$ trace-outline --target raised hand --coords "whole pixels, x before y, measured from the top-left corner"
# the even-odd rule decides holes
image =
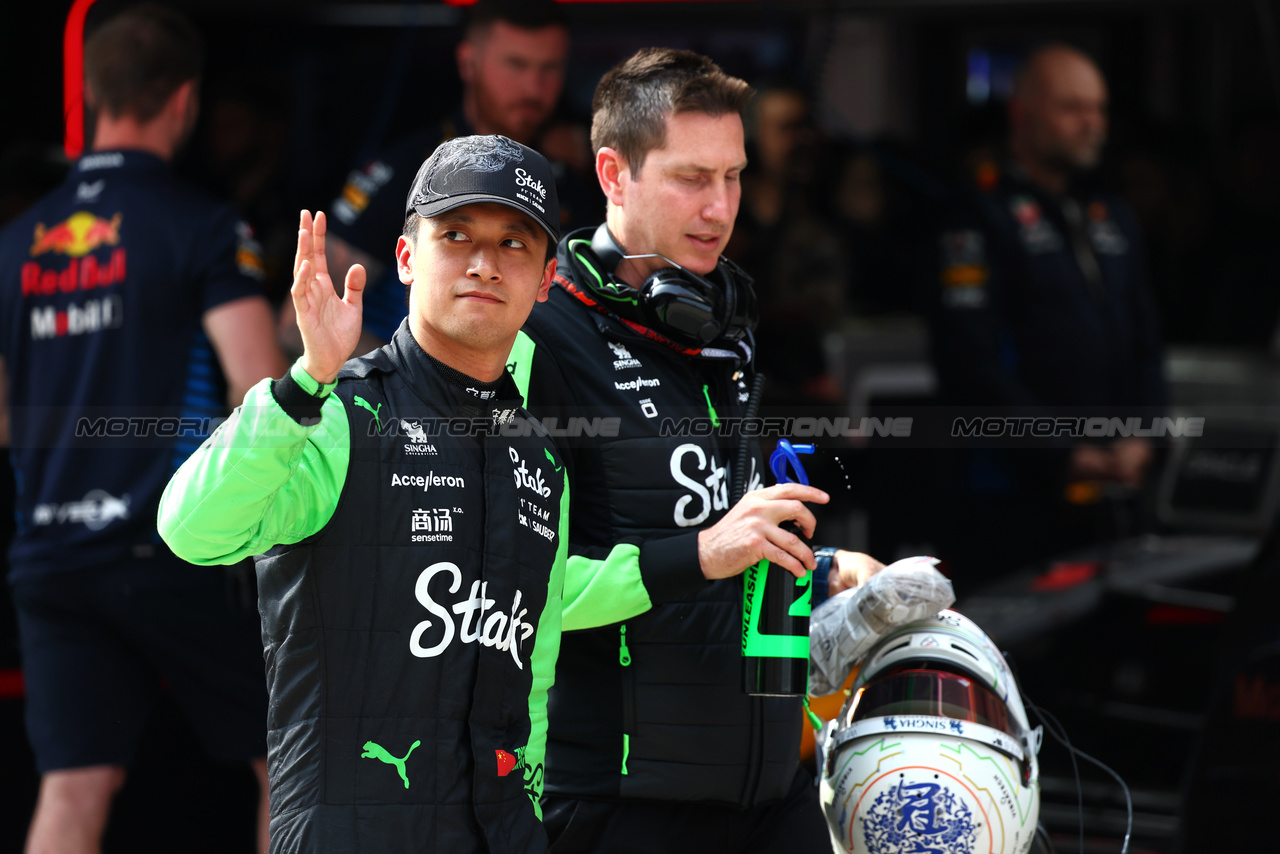
[[[323,212],[317,212],[313,221],[310,211],[302,210],[301,215],[291,294],[303,343],[302,367],[314,379],[322,383],[331,383],[358,343],[362,326],[362,296],[366,278],[364,267],[357,264],[348,269],[343,296],[339,296],[329,275],[325,254],[326,219]]]
[[[704,576],[710,580],[734,576],[765,558],[799,577],[816,566],[812,550],[796,535],[779,527],[783,522],[794,521],[808,538],[812,536],[817,521],[804,502],[824,504],[830,499],[826,493],[813,487],[787,483],[749,492],[714,525],[698,533],[698,552]]]

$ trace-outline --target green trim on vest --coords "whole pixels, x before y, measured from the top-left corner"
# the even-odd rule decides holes
[[[529,405],[528,394],[534,354],[536,349],[536,343],[522,330],[517,333],[516,339],[507,360],[506,368],[510,372],[527,409]]]
[[[531,669],[532,683],[528,701],[528,711],[531,728],[530,739],[524,751],[521,771],[524,776],[526,792],[529,796],[538,819],[542,819],[541,799],[545,775],[547,704],[547,693],[554,681],[555,664],[559,654],[561,638],[563,600],[556,606],[556,600],[561,598],[564,587],[567,560],[570,495],[568,479],[564,475],[557,534],[558,538],[556,554],[548,580],[547,599],[538,623],[534,648],[529,660]]]

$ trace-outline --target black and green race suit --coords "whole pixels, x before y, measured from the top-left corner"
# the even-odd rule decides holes
[[[527,420],[510,376],[488,388],[434,361],[422,350],[404,324],[386,347],[348,363],[333,386],[321,388],[296,364],[285,379],[257,384],[241,406],[176,474],[162,500],[159,529],[176,554],[198,564],[227,563],[255,554],[270,705],[268,724],[272,852],[543,851],[547,844],[540,822],[547,697],[564,628],[582,628],[624,619],[651,606],[637,572],[599,577],[566,572],[568,486],[556,446]]]

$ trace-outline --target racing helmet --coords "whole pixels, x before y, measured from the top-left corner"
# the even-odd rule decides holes
[[[941,854],[1028,854],[1036,840],[1040,800],[1037,758],[1043,730],[1030,728],[1013,675],[999,650],[978,626],[956,611],[948,610],[892,630],[866,654],[847,703],[821,734],[819,756],[821,800],[836,851],[848,854],[898,854],[925,851]]]

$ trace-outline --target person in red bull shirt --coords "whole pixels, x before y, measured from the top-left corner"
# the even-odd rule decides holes
[[[251,583],[249,574],[185,565],[160,541],[155,522],[160,494],[171,473],[253,383],[286,367],[275,340],[270,308],[254,275],[252,236],[230,209],[178,183],[166,166],[195,124],[201,40],[188,21],[165,9],[141,5],[109,20],[88,39],[85,55],[89,98],[97,113],[93,150],[74,164],[66,181],[0,232],[0,346],[9,387],[17,524],[11,549],[9,579],[18,616],[25,684],[27,729],[42,779],[28,841],[28,852],[98,852],[113,796],[122,785],[163,684],[185,712],[204,749],[216,760],[251,763],[263,785],[262,819],[265,815],[266,696],[253,596],[230,602],[228,578]],[[265,850],[265,821],[260,821],[259,847]]]
[[[1028,565],[1126,533],[1123,524],[1155,458],[1156,445],[1140,435],[1083,435],[1071,428],[1048,435],[1023,432],[1032,418],[1117,419],[1145,426],[1164,414],[1168,401],[1163,350],[1142,242],[1134,214],[1095,177],[1107,140],[1109,87],[1092,58],[1070,45],[1054,43],[1033,50],[1017,72],[1009,108],[1010,130],[1007,155],[1000,166],[989,163],[944,215],[933,253],[931,297],[932,351],[942,399],[963,418],[1009,419],[1002,436],[968,437],[949,463],[954,493],[940,538],[955,577],[973,583],[990,582]]]

